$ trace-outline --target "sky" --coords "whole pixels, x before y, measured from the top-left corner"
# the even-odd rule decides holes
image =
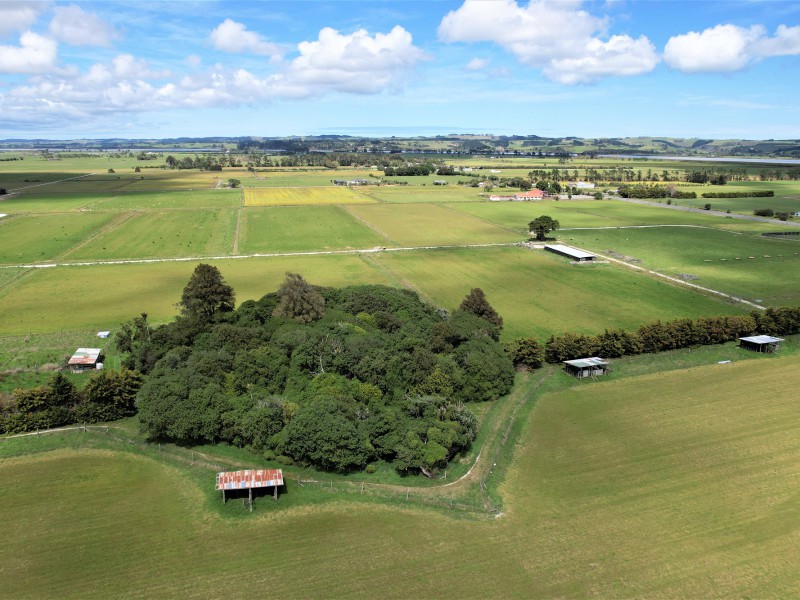
[[[653,136],[764,139],[800,139],[800,2],[760,0],[723,1],[541,0],[246,1],[82,2],[0,0],[0,138],[136,138],[322,135],[410,136],[461,133],[592,137]]]

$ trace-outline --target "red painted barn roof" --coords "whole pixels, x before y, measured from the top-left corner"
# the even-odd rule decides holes
[[[258,470],[246,470],[230,472],[218,472],[216,479],[216,490],[231,490],[279,486],[283,485],[283,477],[281,469],[260,469]]]

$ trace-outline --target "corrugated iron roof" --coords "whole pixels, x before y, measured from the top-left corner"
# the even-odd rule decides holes
[[[586,357],[588,358],[576,359],[572,360],[564,361],[564,363],[580,368],[586,368],[596,366],[607,366],[609,363],[601,358],[599,357]]]
[[[766,335],[755,335],[757,336],[741,337],[740,336],[739,340],[753,343],[758,344],[763,344],[776,343],[780,342],[785,341],[783,338],[779,338]]]
[[[78,348],[69,361],[68,365],[87,365],[96,364],[103,349],[91,348]]]
[[[281,469],[260,469],[258,470],[246,470],[230,472],[218,472],[216,478],[216,490],[231,490],[279,486],[283,485],[283,477]]]

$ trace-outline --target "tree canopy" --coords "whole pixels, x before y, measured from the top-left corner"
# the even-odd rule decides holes
[[[183,291],[179,305],[184,315],[210,319],[215,313],[232,311],[235,305],[235,295],[232,287],[226,284],[218,268],[212,265],[202,263],[197,265],[188,283]]]
[[[277,293],[279,302],[273,312],[274,316],[290,318],[302,323],[308,323],[320,319],[325,311],[325,300],[321,293],[310,284],[299,274],[287,272],[286,276]]]
[[[529,222],[529,231],[534,235],[537,240],[542,241],[546,239],[547,234],[558,229],[560,225],[558,221],[546,215],[543,215]]]

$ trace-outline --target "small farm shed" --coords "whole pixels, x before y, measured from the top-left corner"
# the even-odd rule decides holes
[[[100,331],[97,333],[97,337],[102,339],[106,339],[109,338],[110,334],[110,331]]]
[[[79,373],[89,370],[101,369],[103,364],[99,362],[102,350],[97,348],[78,348],[69,360],[68,365],[71,371],[75,373]]]
[[[218,472],[216,476],[216,490],[222,491],[223,502],[227,502],[226,492],[242,490],[248,490],[248,493],[252,512],[252,489],[273,487],[273,497],[277,500],[279,487],[284,485],[283,475],[281,469],[259,469],[257,470],[247,470],[227,472]]]
[[[564,361],[566,372],[578,378],[594,377],[607,374],[610,370],[610,363],[598,357],[588,357],[579,359]]]
[[[556,244],[552,245],[545,245],[544,248],[549,251],[572,259],[578,262],[589,262],[595,260],[595,255],[560,244]]]
[[[756,336],[743,337],[739,338],[741,348],[757,352],[768,353],[773,353],[780,350],[780,343],[786,340],[779,338],[766,335],[758,335]]]

